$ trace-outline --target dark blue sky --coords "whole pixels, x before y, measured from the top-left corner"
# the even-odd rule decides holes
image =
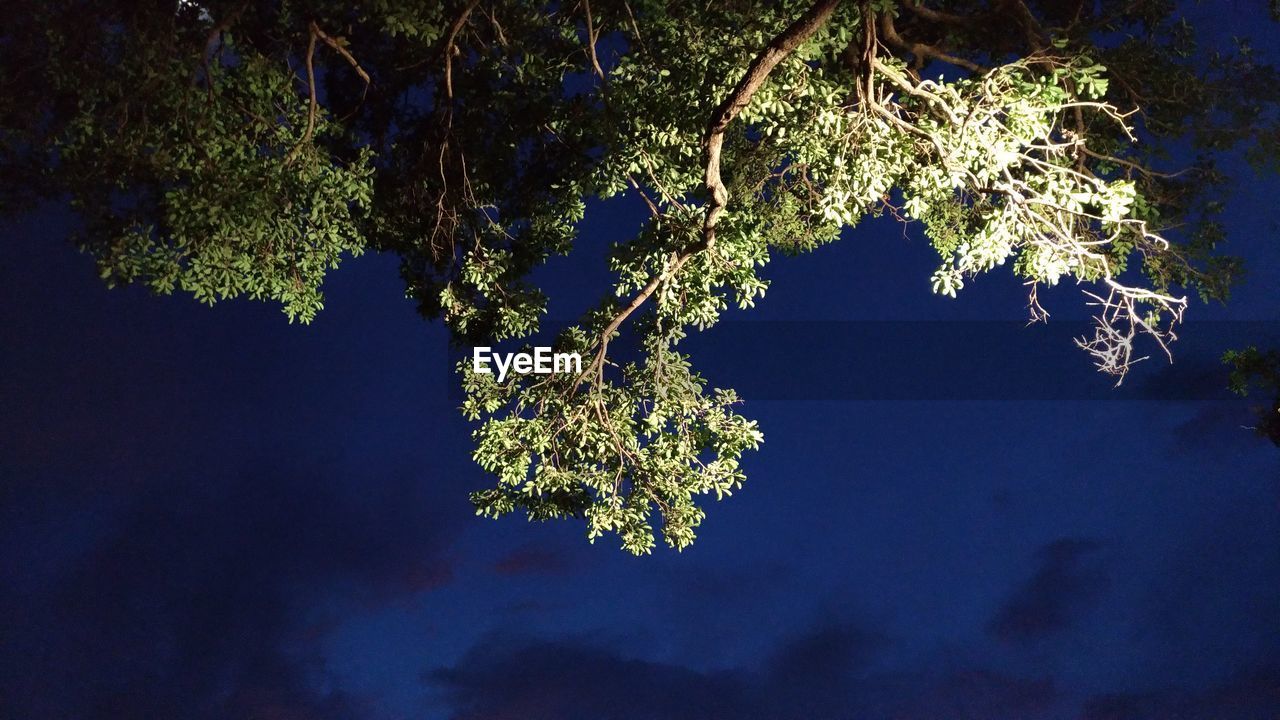
[[[928,343],[943,327],[990,334],[989,320],[1023,319],[1022,287],[1001,273],[975,281],[955,301],[928,293],[932,250],[891,223],[871,223],[809,256],[776,260],[764,303],[700,345],[706,375],[719,384],[760,385],[760,358],[801,362],[814,350],[779,338],[793,320],[848,352],[859,382],[835,377],[842,400],[816,401],[812,378],[744,406],[767,434],[763,449],[749,457],[746,489],[712,508],[692,550],[633,559],[608,541],[587,545],[580,524],[475,519],[465,495],[490,482],[470,461],[469,427],[456,411],[444,329],[421,320],[403,297],[392,258],[369,256],[348,262],[326,282],[327,308],[312,327],[289,326],[276,308],[241,301],[204,309],[186,298],[154,298],[137,289],[107,291],[64,238],[70,221],[54,206],[4,228],[0,251],[0,706],[0,716],[18,718],[664,718],[1082,718],[1276,718],[1280,709],[1280,451],[1247,432],[1247,403],[1205,400],[1223,380],[1213,359],[1239,329],[1228,320],[1280,321],[1274,202],[1280,183],[1244,174],[1229,200],[1230,250],[1248,259],[1252,278],[1229,308],[1192,307],[1186,352],[1170,370],[1153,361],[1111,397],[1083,354],[1063,342],[1055,355],[1029,329],[1025,356],[1008,340],[991,352],[1020,371],[1010,391],[987,388],[958,400],[861,400],[867,387],[901,388],[875,397],[928,398],[935,392],[887,348],[858,342],[872,326],[905,336],[926,319],[911,360],[951,388],[980,380],[948,369],[982,366],[982,347]],[[555,308],[566,313],[599,296],[603,248],[634,231],[636,208],[595,204],[584,226],[582,258],[558,261],[545,275],[579,282]],[[1051,296],[1055,319],[1082,316],[1072,289]],[[1160,402],[1142,398],[1161,383],[1183,388]]]

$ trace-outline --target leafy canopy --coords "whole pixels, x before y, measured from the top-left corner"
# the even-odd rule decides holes
[[[771,259],[833,242],[866,217],[886,213],[918,225],[939,255],[932,291],[953,296],[975,276],[1003,265],[1027,283],[1033,316],[1044,317],[1035,291],[1064,282],[1083,283],[1098,319],[1095,334],[1079,341],[1103,370],[1123,377],[1140,334],[1166,347],[1191,292],[1223,300],[1239,267],[1213,251],[1222,239],[1215,156],[1239,149],[1264,166],[1276,159],[1278,77],[1242,44],[1227,53],[1197,49],[1194,30],[1163,0],[802,0],[678,3],[662,0],[277,2],[257,0],[150,2],[51,0],[7,3],[2,12],[0,119],[6,209],[21,209],[41,195],[68,196],[86,221],[79,240],[109,284],[141,283],[160,293],[185,292],[206,303],[243,295],[278,302],[291,320],[310,321],[323,306],[322,279],[346,257],[370,250],[398,255],[408,294],[427,317],[443,318],[460,343],[519,342],[542,330],[556,332],[556,350],[583,354],[583,374],[496,378],[460,368],[467,416],[476,422],[474,458],[496,481],[472,497],[481,514],[584,519],[591,539],[613,532],[631,553],[650,552],[658,533],[673,548],[686,548],[705,515],[699,497],[730,495],[744,484],[741,455],[763,441],[732,390],[713,389],[678,348],[686,334],[713,325],[731,305],[750,308],[767,290],[759,269]],[[550,257],[572,252],[586,198],[626,196],[643,201],[651,217],[609,260],[616,280],[598,307],[567,328],[541,328],[548,299],[529,274]],[[1171,157],[1192,157],[1191,167],[1168,167]],[[624,335],[633,351],[609,352]]]

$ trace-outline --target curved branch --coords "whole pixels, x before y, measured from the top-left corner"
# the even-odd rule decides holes
[[[285,167],[291,165],[298,155],[303,146],[311,142],[314,132],[318,107],[317,95],[314,66],[314,56],[317,36],[313,29],[309,34],[308,46],[305,57],[305,64],[307,76],[309,95],[307,125],[303,136],[286,157],[284,162]]]
[[[654,275],[623,309],[617,313],[601,333],[599,349],[593,361],[578,378],[574,385],[575,390],[587,375],[601,368],[610,338],[627,318],[646,302],[662,283],[674,276],[694,255],[714,246],[716,226],[729,200],[729,193],[722,180],[720,169],[724,134],[729,125],[749,104],[752,98],[778,64],[808,39],[829,20],[841,0],[818,0],[813,6],[778,35],[754,58],[732,92],[711,115],[704,140],[704,175],[705,185],[710,194],[703,225],[701,241],[677,254],[661,273]]]
[[[977,25],[982,21],[978,17],[947,12],[926,7],[918,0],[906,0],[905,7],[912,13],[925,20],[941,24],[956,25],[970,27]]]
[[[452,100],[453,96],[452,75],[452,59],[455,48],[455,41],[468,20],[470,15],[478,5],[480,0],[470,0],[451,24],[443,40],[442,47],[445,67],[444,72],[444,78],[447,98]]]
[[[1003,0],[1001,5],[1015,16],[1018,23],[1022,28],[1027,42],[1034,50],[1039,51],[1046,49],[1047,45],[1046,34],[1043,27],[1034,14],[1023,0]]]
[[[888,43],[902,50],[912,53],[916,59],[917,66],[922,65],[925,58],[936,60],[967,69],[976,73],[985,72],[986,68],[964,58],[948,54],[934,46],[919,42],[906,40],[897,32],[892,15],[884,12],[880,17],[880,33]]]
[[[335,38],[327,35],[313,19],[309,24],[309,37],[305,60],[309,95],[308,122],[303,136],[284,160],[286,166],[292,164],[303,146],[311,142],[313,138],[318,110],[318,105],[314,63],[314,58],[317,39],[321,40],[341,55],[354,69],[364,83],[364,91],[366,95],[371,81],[370,77],[346,48],[344,38],[340,37]]]
[[[353,55],[347,50],[345,38],[341,37],[332,37],[323,31],[313,20],[310,24],[310,30],[313,35],[327,44],[349,63],[365,84],[364,90],[366,94],[371,83],[371,79],[367,72],[363,69]]]
[[[839,4],[840,0],[819,0],[810,9],[771,41],[765,49],[753,59],[746,72],[733,91],[712,114],[704,140],[705,184],[710,196],[703,228],[703,247],[710,247],[714,242],[716,225],[728,202],[728,192],[722,181],[720,170],[720,159],[724,133],[728,126],[749,103],[756,92],[779,62],[790,54],[825,24]]]
[[[594,72],[602,82],[607,82],[607,77],[600,64],[597,52],[597,32],[594,23],[589,0],[583,0],[582,5],[584,10],[590,59]]]

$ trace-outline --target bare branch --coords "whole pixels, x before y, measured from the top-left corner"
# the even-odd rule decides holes
[[[1086,292],[1094,301],[1089,304],[1099,308],[1095,321],[1094,336],[1077,338],[1076,344],[1093,356],[1097,367],[1103,372],[1117,377],[1116,386],[1120,385],[1132,365],[1148,358],[1134,356],[1134,342],[1141,334],[1153,338],[1171,362],[1170,343],[1178,339],[1172,328],[1181,320],[1185,305],[1185,299],[1166,296],[1157,293],[1129,288],[1109,279],[1105,282],[1109,291],[1106,297]],[[1156,317],[1149,317],[1141,311],[1141,304],[1150,304],[1167,315],[1167,322],[1161,325]]]

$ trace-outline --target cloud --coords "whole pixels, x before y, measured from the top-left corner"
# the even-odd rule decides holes
[[[1010,596],[987,625],[988,634],[1001,640],[1020,642],[1035,640],[1068,628],[1085,609],[1097,601],[1111,583],[1097,557],[1100,543],[1085,539],[1060,539],[1041,547],[1037,554],[1038,568],[1031,578]]]
[[[875,655],[888,645],[888,640],[882,635],[849,625],[831,625],[807,632],[789,640],[778,649],[766,669],[766,673],[773,681],[797,688],[826,687],[838,687],[857,671],[872,661]]]
[[[1081,720],[1146,720],[1150,718],[1213,718],[1217,720],[1256,720],[1280,716],[1280,657],[1240,673],[1225,682],[1199,692],[1190,692],[1173,689],[1143,693],[1102,695],[1087,701]]]
[[[331,624],[353,609],[376,606],[438,587],[451,577],[444,549],[445,535],[419,482],[391,477],[357,483],[323,470],[312,473],[260,466],[251,472],[223,480],[205,478],[153,484],[51,588],[29,596],[1,595],[0,606],[18,629],[0,649],[0,690],[15,717],[119,718],[126,717],[243,718],[323,720],[368,717],[360,700],[333,686],[317,642]]]
[[[567,642],[522,642],[503,638],[492,638],[469,652],[457,666],[430,672],[425,679],[444,691],[456,719],[585,720],[602,717],[624,720],[647,718],[673,720],[750,718],[755,716],[743,691],[748,684],[731,673],[702,673],[679,666],[626,658],[605,649]]]
[[[509,552],[494,563],[493,570],[500,575],[561,575],[570,571],[571,565],[563,552],[555,552],[549,549],[533,545],[526,545]]]
[[[1251,400],[1239,400],[1197,404],[1190,415],[1173,426],[1170,443],[1172,451],[1183,455],[1199,453],[1215,457],[1230,457],[1262,447],[1264,442],[1252,428],[1257,424],[1256,406],[1260,405],[1255,398]]]
[[[757,668],[697,669],[673,663],[634,658],[586,641],[541,641],[495,634],[471,649],[456,665],[427,672],[423,680],[440,691],[452,720],[506,719],[535,720],[583,720],[606,717],[616,720],[789,720],[833,720],[854,717],[864,720],[967,720],[1031,719],[1042,716],[1058,696],[1051,680],[1015,678],[985,669],[935,673],[876,673],[872,668],[889,641],[877,633],[839,624],[815,628],[785,641]]]
[[[902,679],[896,687],[900,699],[892,712],[884,716],[896,720],[937,720],[941,718],[984,720],[1031,720],[1052,716],[1059,694],[1053,680],[1047,677],[1021,678],[989,670],[956,670],[930,683],[913,678]]]

